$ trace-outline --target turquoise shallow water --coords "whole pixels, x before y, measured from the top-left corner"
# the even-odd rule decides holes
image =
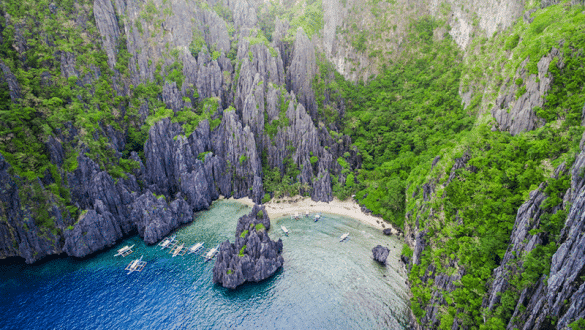
[[[235,290],[227,290],[212,283],[213,261],[205,263],[201,255],[186,255],[173,258],[156,246],[146,246],[137,236],[127,239],[110,249],[84,260],[64,258],[47,261],[36,265],[10,265],[7,261],[0,265],[0,329],[291,329],[404,329],[408,300],[404,274],[400,269],[398,261],[401,243],[393,237],[386,237],[378,231],[350,218],[324,214],[322,220],[316,223],[306,218],[295,220],[289,218],[273,219],[269,234],[274,239],[283,238],[285,266],[271,278],[260,283],[247,284]],[[233,240],[237,219],[251,209],[234,201],[218,201],[208,210],[197,214],[193,223],[176,231],[178,239],[190,245],[205,241],[204,253],[226,239]],[[391,250],[388,266],[382,267],[372,260],[371,249],[378,244],[387,245]],[[129,262],[142,255],[148,263],[142,272],[127,275],[124,269]],[[113,256],[120,247],[136,244],[134,253],[125,258]],[[345,232],[350,232],[350,239],[339,244],[339,236]],[[286,237],[279,228],[283,224],[290,230],[290,236]]]

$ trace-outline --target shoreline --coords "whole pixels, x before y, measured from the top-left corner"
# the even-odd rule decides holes
[[[302,218],[308,210],[309,213],[325,213],[346,216],[354,219],[377,229],[382,230],[390,228],[394,236],[400,232],[390,224],[379,217],[364,213],[356,202],[352,200],[342,201],[336,198],[332,201],[328,203],[324,202],[315,202],[309,197],[294,196],[296,197],[287,197],[279,199],[274,199],[264,205],[269,217],[273,219],[294,215],[297,212]],[[235,201],[251,207],[256,204],[249,198],[234,199],[233,197],[228,199],[222,196],[218,199],[223,200]]]

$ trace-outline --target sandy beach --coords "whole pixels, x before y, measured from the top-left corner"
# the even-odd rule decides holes
[[[316,202],[307,197],[296,196],[294,197],[272,200],[264,205],[269,216],[272,219],[293,215],[297,212],[300,216],[304,216],[307,211],[310,213],[326,213],[347,216],[358,220],[375,228],[382,230],[388,228],[392,229],[393,234],[399,233],[391,224],[378,217],[364,213],[358,204],[351,200],[341,201],[336,198],[331,202],[327,203],[323,202]],[[254,202],[248,198],[235,199],[231,198],[227,200],[236,201],[250,206],[254,206]]]

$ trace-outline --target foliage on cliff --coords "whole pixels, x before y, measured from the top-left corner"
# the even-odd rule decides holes
[[[450,135],[449,140],[456,143],[434,154],[441,160],[432,167],[430,157],[417,163],[409,173],[406,192],[408,221],[410,227],[426,233],[426,244],[417,264],[412,265],[409,276],[413,295],[411,308],[418,321],[429,327],[433,321],[432,317],[425,317],[433,304],[440,303],[444,309],[434,316],[440,329],[450,329],[454,323],[467,328],[501,329],[507,325],[516,307],[522,290],[533,285],[548,273],[552,256],[559,246],[558,235],[563,226],[567,210],[560,209],[563,195],[568,187],[568,178],[562,175],[557,179],[549,178],[555,168],[563,163],[569,169],[578,152],[583,129],[580,125],[584,98],[583,63],[585,15],[581,6],[571,7],[561,4],[534,12],[534,22],[529,24],[521,19],[516,26],[488,40],[479,38],[469,51],[468,62],[461,66],[465,77],[463,86],[484,92],[475,92],[466,111],[470,113],[480,113],[491,108],[502,82],[516,71],[525,62],[528,72],[533,72],[537,62],[554,47],[562,49],[562,59],[553,61],[548,70],[554,78],[552,87],[545,98],[544,107],[534,110],[546,123],[542,128],[512,136],[508,133],[492,130],[493,120],[488,112],[478,117],[478,125],[470,131]],[[518,256],[523,263],[518,276],[511,279],[511,285],[502,296],[500,304],[492,311],[481,307],[495,270],[499,265],[510,243],[510,237],[519,207],[528,199],[530,191],[536,190],[541,182],[547,182],[545,193],[548,198],[542,206],[546,211],[539,230],[548,238],[530,253]],[[439,274],[461,278],[454,282],[455,289],[450,291],[437,287],[433,280]],[[437,291],[445,299],[442,303],[432,297]],[[425,197],[424,184],[432,188],[430,197]],[[457,159],[465,165],[455,170],[453,166]]]
[[[363,160],[363,167],[356,176],[358,182],[353,188],[358,200],[375,213],[379,214],[397,226],[402,226],[405,212],[404,196],[409,174],[418,164],[432,160],[441,149],[454,143],[454,137],[459,133],[470,129],[474,121],[473,111],[464,109],[458,94],[458,89],[461,73],[461,52],[447,34],[442,40],[433,40],[433,30],[440,24],[432,18],[426,17],[412,23],[409,39],[412,48],[417,50],[418,56],[390,63],[381,75],[367,84],[347,85],[344,94],[349,106],[346,120],[345,133],[350,135],[362,154]],[[348,185],[354,184],[348,181]]]

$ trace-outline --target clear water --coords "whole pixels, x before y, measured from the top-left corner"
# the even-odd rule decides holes
[[[271,278],[260,283],[247,284],[235,290],[227,290],[212,283],[213,261],[205,264],[201,254],[173,257],[156,246],[146,246],[137,236],[127,239],[111,249],[84,260],[65,258],[52,260],[36,265],[11,265],[5,262],[0,266],[0,329],[293,329],[405,329],[408,300],[404,274],[399,265],[400,242],[350,218],[325,214],[318,223],[306,218],[295,220],[289,218],[273,219],[270,235],[273,239],[283,238],[285,266]],[[207,211],[198,213],[194,222],[176,231],[178,239],[190,245],[205,241],[204,253],[226,239],[233,240],[236,223],[240,216],[249,212],[250,208],[232,201],[218,201]],[[390,247],[389,263],[385,268],[372,260],[371,250],[377,243]],[[124,270],[127,264],[142,255],[147,263],[143,271],[128,275]],[[134,253],[125,258],[113,256],[120,247],[136,244]],[[350,239],[340,244],[339,236],[350,231]],[[285,237],[279,227],[284,224],[291,234]]]

